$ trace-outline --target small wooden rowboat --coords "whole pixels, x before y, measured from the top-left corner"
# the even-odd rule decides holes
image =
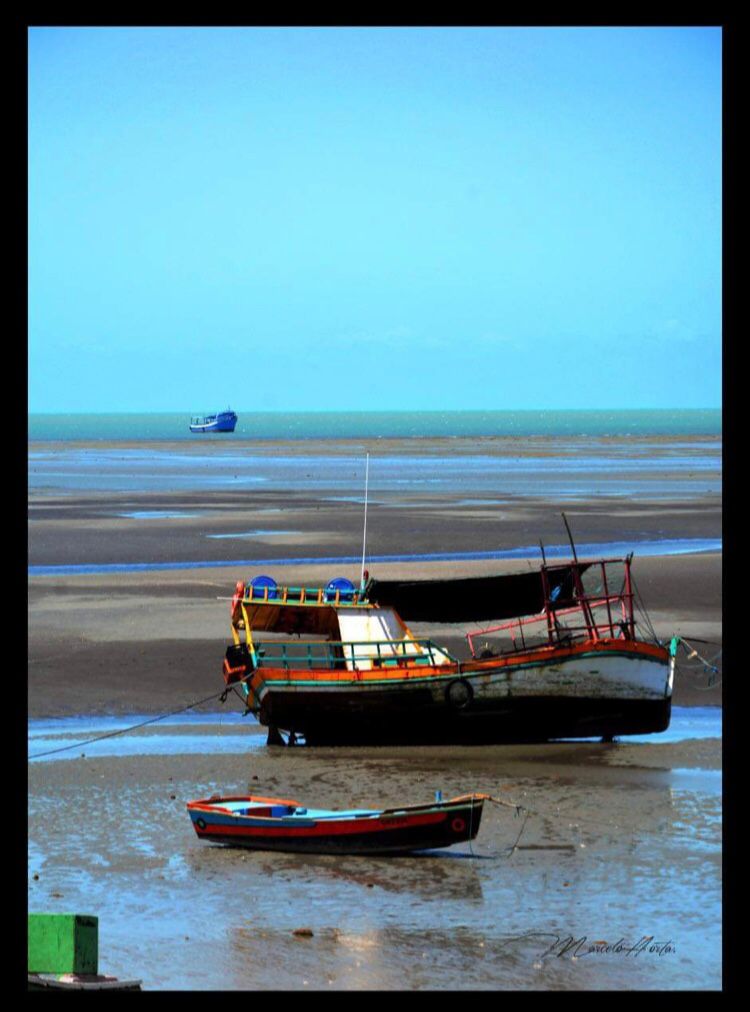
[[[28,991],[54,990],[142,990],[142,984],[141,980],[121,980],[113,976],[90,974],[86,975],[72,974],[59,975],[28,973]]]
[[[335,810],[309,809],[292,800],[247,796],[219,797],[188,802],[187,808],[198,838],[208,841],[260,850],[312,853],[353,854],[392,854],[446,847],[475,838],[479,829],[484,801],[490,796],[482,794],[467,794],[449,800],[391,809]]]

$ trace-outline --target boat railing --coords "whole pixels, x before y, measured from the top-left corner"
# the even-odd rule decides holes
[[[241,603],[246,604],[268,603],[279,605],[306,605],[311,606],[332,605],[336,607],[347,606],[361,606],[367,603],[363,594],[356,590],[341,589],[331,590],[325,587],[293,586],[255,586],[248,584],[245,588],[245,593]]]
[[[542,566],[542,579],[544,591],[544,613],[547,621],[550,644],[558,641],[561,635],[567,637],[584,637],[594,640],[605,638],[618,638],[635,639],[635,625],[633,603],[634,597],[630,570],[632,554],[623,559],[603,559],[580,563],[576,560],[567,566],[549,565]],[[557,599],[559,591],[551,585],[550,575],[567,568],[572,576],[572,599],[570,608],[557,606],[563,603]],[[559,616],[565,612],[580,615],[582,620],[578,625],[566,622],[561,631]],[[606,617],[594,616],[594,609],[606,608]],[[619,582],[619,590],[612,590],[614,582]]]
[[[410,639],[406,640],[358,641],[316,641],[289,643],[280,643],[272,641],[254,641],[253,648],[256,668],[269,667],[286,669],[319,668],[334,670],[351,668],[430,667],[449,661],[455,663],[456,659],[444,648],[427,639]]]
[[[630,612],[626,595],[620,594],[607,594],[595,596],[585,595],[575,604],[567,608],[546,609],[536,615],[529,615],[496,625],[492,625],[468,633],[467,640],[473,657],[477,657],[474,641],[480,637],[506,632],[510,637],[511,645],[508,652],[527,650],[529,646],[524,631],[529,626],[545,624],[545,638],[550,645],[556,645],[568,640],[635,639],[635,621]],[[583,616],[580,622],[568,621],[575,615]],[[600,620],[597,613],[606,608],[606,614]]]

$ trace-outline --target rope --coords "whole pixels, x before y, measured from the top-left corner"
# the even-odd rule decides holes
[[[523,806],[489,795],[485,799],[499,806],[510,807],[515,809],[515,817],[518,817],[522,811],[525,812],[524,820],[520,830],[515,841],[504,856],[508,858],[514,854],[518,846],[526,826],[531,810],[527,809]]]
[[[716,688],[721,687],[723,679],[714,680],[714,679],[704,686],[696,684],[691,685],[691,689],[695,691],[710,691]]]
[[[177,709],[146,720],[127,728],[106,733],[83,741],[37,753],[30,754],[27,758],[33,759],[85,746],[104,739],[128,733],[147,725],[184,712],[211,700],[224,696],[226,698],[226,689]]]
[[[470,809],[470,816],[469,839],[469,848],[470,852],[474,857],[474,853],[472,843],[473,821],[474,801],[474,797],[472,794]]]
[[[620,831],[624,829],[631,832],[630,827],[624,827],[614,824],[578,816],[566,816],[560,812],[546,812],[506,801],[490,796],[485,796],[488,801],[516,809],[516,817],[522,812],[526,812],[523,824],[516,840],[506,856],[510,856],[516,850],[530,815],[535,815],[541,818],[562,817],[569,818],[576,823],[582,823],[604,828],[614,831]],[[657,836],[662,837],[666,835],[678,839],[687,839],[693,842],[697,841],[710,843],[715,842],[705,837],[662,830],[649,831],[645,830],[638,830],[631,835],[638,836]]]
[[[529,810],[525,810],[526,814],[525,814],[523,823],[516,839],[506,856],[508,858],[512,856],[517,849],[526,826],[526,824],[531,813]]]
[[[715,662],[721,657],[723,650],[722,646],[710,661],[703,657],[695,648],[695,647],[681,636],[674,637],[683,647],[688,653],[687,660],[691,660],[696,656],[703,667],[703,670],[709,674],[708,683],[706,687],[693,686],[702,691],[707,691],[713,688],[717,685],[721,685],[722,679],[717,682],[715,676],[719,675],[719,669]],[[708,644],[709,645],[719,646],[716,642],[701,640],[694,641]],[[683,666],[678,665],[682,670]]]
[[[635,595],[637,607],[644,619],[650,634],[654,642],[658,643],[660,642],[658,638],[642,599],[636,583],[631,572],[631,583]]]
[[[704,645],[721,646],[721,643],[718,641],[711,641],[694,637],[693,638],[692,642],[704,644]]]

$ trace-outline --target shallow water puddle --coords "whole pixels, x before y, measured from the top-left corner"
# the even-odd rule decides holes
[[[195,560],[186,562],[144,563],[71,564],[63,565],[30,565],[27,571],[30,576],[43,576],[176,570],[211,568],[305,565],[325,564],[336,565],[359,563],[360,556],[307,556],[270,559],[209,560]],[[722,551],[722,539],[692,539],[687,538],[626,542],[584,543],[576,546],[579,556],[615,556],[622,557],[631,552],[638,556],[680,555]],[[537,546],[524,546],[514,549],[492,551],[446,552],[408,554],[368,555],[369,564],[383,562],[440,561],[470,561],[537,558],[539,550]],[[570,545],[544,545],[547,558],[569,558]],[[274,530],[274,534],[294,534],[299,532]]]
[[[197,754],[235,754],[265,747],[266,733],[252,716],[244,717],[235,711],[224,714],[186,714],[168,717],[158,721],[143,715],[50,718],[30,720],[28,724],[29,758],[35,761],[80,758],[82,751],[86,757]],[[722,738],[722,712],[720,707],[691,708],[687,707],[674,707],[670,728],[659,734],[624,736],[619,740],[624,744],[647,744],[674,743],[694,739]],[[73,748],[47,755],[39,754],[70,745],[80,741],[80,749]],[[93,742],[88,739],[116,732],[127,732]],[[149,720],[154,722],[139,728],[133,726]],[[591,742],[600,739],[580,739]]]
[[[656,734],[624,735],[616,740],[626,744],[668,744],[695,739],[722,738],[722,707],[714,707],[673,707],[670,725],[665,731]],[[588,739],[575,739],[583,741],[600,741],[599,737]]]
[[[198,517],[202,514],[198,513],[179,511],[171,511],[146,510],[142,511],[122,512],[113,515],[125,518],[140,519],[161,519],[192,518]]]
[[[208,538],[221,540],[226,539],[236,539],[300,534],[300,531],[286,530],[257,529],[244,532],[236,532],[216,534],[210,534],[204,535]]]

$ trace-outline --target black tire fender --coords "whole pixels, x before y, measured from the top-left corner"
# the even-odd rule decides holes
[[[445,700],[449,707],[455,710],[465,710],[470,706],[473,700],[474,694],[472,687],[466,679],[460,678],[450,682],[446,688],[445,693]]]

